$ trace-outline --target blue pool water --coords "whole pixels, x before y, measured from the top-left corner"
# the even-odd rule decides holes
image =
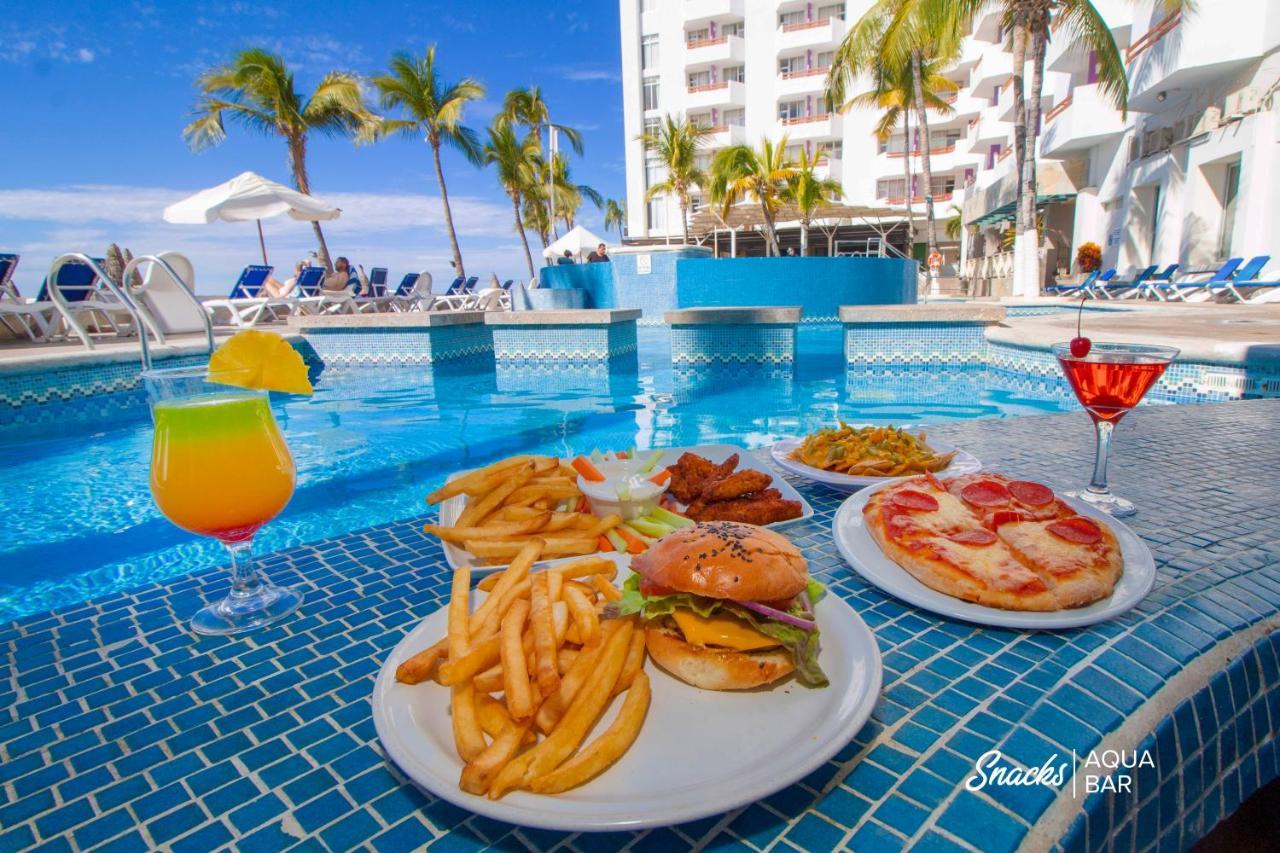
[[[480,465],[515,452],[566,453],[625,446],[656,447],[722,442],[755,448],[829,424],[838,416],[852,422],[923,423],[1059,411],[1073,407],[1063,383],[974,368],[873,368],[845,371],[839,326],[802,326],[795,369],[672,368],[668,329],[641,326],[639,358],[611,367],[503,367],[484,362],[437,367],[328,369],[320,375],[314,398],[280,397],[273,405],[298,464],[298,489],[284,513],[259,534],[260,553],[426,512],[423,496],[455,469]],[[55,428],[11,427],[0,431],[0,493],[7,533],[0,548],[0,622],[222,562],[221,547],[173,527],[154,508],[147,486],[151,428],[143,396],[134,393],[84,417],[85,406]]]

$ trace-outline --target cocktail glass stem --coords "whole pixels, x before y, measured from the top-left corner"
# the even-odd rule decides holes
[[[262,582],[252,558],[252,540],[232,543],[224,543],[229,553],[231,561],[231,597],[243,599],[257,595],[261,588]]]
[[[230,556],[231,588],[227,597],[203,608],[195,614],[191,622],[193,630],[198,634],[211,635],[235,634],[271,623],[294,611],[302,601],[302,592],[294,588],[275,586],[259,571],[252,556],[252,539],[234,542],[223,542]]]
[[[1114,429],[1114,424],[1100,419],[1096,424],[1097,436],[1095,466],[1091,481],[1088,487],[1088,491],[1098,496],[1110,496],[1107,472],[1111,440]]]

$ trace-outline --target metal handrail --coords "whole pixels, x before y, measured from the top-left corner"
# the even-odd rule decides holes
[[[62,294],[58,283],[58,276],[62,267],[69,263],[80,263],[91,268],[98,280],[118,301],[118,305],[105,305],[100,309],[105,313],[111,308],[122,307],[131,317],[145,348],[145,334],[144,325],[150,329],[150,324],[143,321],[138,307],[127,293],[121,290],[111,278],[94,259],[83,253],[68,253],[56,257],[52,263],[46,280],[48,296],[55,305],[70,329],[74,331],[86,348],[92,350],[95,344],[76,316],[69,303]]]
[[[132,289],[128,284],[130,275],[144,263],[156,264],[173,280],[195,309],[203,324],[208,353],[212,354],[215,345],[213,328],[210,314],[195,295],[193,289],[173,268],[166,260],[158,255],[145,255],[132,259],[124,268],[121,278],[126,290]],[[140,333],[142,365],[144,370],[150,370],[153,365],[145,334]],[[157,323],[153,329],[157,336],[157,342],[163,345],[165,343],[162,331]],[[145,280],[135,288],[132,288],[133,293],[141,294],[149,287]]]

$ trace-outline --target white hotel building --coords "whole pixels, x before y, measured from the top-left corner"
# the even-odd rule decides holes
[[[1121,269],[1178,263],[1185,269],[1204,269],[1229,256],[1280,255],[1280,5],[1280,0],[1202,0],[1189,16],[1167,16],[1149,1],[1094,0],[1125,58],[1130,84],[1127,116],[1112,106],[1097,89],[1095,58],[1063,38],[1050,41],[1045,69],[1038,191],[1045,225],[1042,247],[1047,277],[1070,275],[1075,247],[1090,240],[1102,246],[1104,265]],[[843,183],[846,204],[906,209],[902,135],[882,144],[873,137],[876,110],[826,113],[823,96],[826,66],[849,27],[871,5],[870,0],[620,0],[629,239],[662,240],[680,235],[679,207],[671,198],[644,203],[645,187],[662,176],[635,138],[668,112],[714,127],[704,157],[726,145],[787,137],[791,146],[822,146],[828,153],[826,169]],[[1008,292],[1012,256],[1001,247],[1000,232],[1012,222],[1016,177],[1012,155],[1012,61],[1004,47],[998,13],[978,18],[951,77],[960,85],[951,114],[930,114],[932,190],[944,254],[977,292]],[[917,219],[923,217],[924,185],[914,120],[911,191]],[[959,208],[968,226],[962,246],[945,238],[941,224]],[[784,245],[799,244],[795,225],[780,229]],[[810,249],[823,254],[826,241],[814,240]],[[743,246],[759,254],[761,241]]]

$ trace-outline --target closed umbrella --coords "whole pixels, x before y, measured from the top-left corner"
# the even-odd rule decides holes
[[[216,221],[256,221],[264,263],[268,263],[261,223],[262,219],[285,214],[298,221],[326,221],[338,218],[341,212],[339,208],[329,206],[315,198],[247,171],[222,184],[199,192],[165,208],[163,215],[165,221],[177,224],[206,224]]]

